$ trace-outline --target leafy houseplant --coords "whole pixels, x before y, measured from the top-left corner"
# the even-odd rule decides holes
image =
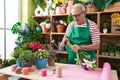
[[[16,48],[20,48],[24,43],[31,42],[38,42],[44,44],[43,37],[42,38],[42,33],[40,31],[36,30],[36,28],[31,25],[34,24],[38,25],[38,23],[33,20],[29,20],[28,23],[21,24],[20,21],[18,25],[18,22],[13,25],[11,30],[13,34],[18,34],[18,36],[15,42],[16,46],[17,44]]]
[[[45,28],[50,29],[50,20],[48,19],[45,20],[46,26],[47,27]]]
[[[46,50],[38,49],[40,50],[38,50],[34,52],[35,58],[36,59],[37,58],[42,59],[50,57],[49,56],[49,52]]]
[[[35,57],[35,61],[37,69],[41,69],[46,68],[46,66],[48,62],[49,52],[46,50],[42,50],[40,49],[35,52],[34,53]]]
[[[19,58],[19,56],[22,51],[22,49],[20,48],[16,49],[15,48],[12,54],[12,58],[13,56],[17,61]]]
[[[103,25],[103,33],[107,33],[108,29],[110,26],[110,24],[106,22],[104,22]]]
[[[56,50],[54,50],[51,48],[48,49],[48,50],[50,54],[49,53],[48,62],[49,67],[50,66],[54,66],[55,65],[55,61],[57,57],[56,56]]]
[[[20,62],[22,62],[22,67],[31,67],[32,65],[32,61],[34,60],[34,56],[31,50],[24,50],[20,53],[19,58]]]

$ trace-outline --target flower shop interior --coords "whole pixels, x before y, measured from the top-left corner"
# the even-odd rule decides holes
[[[0,80],[81,80],[120,80],[120,0],[0,0],[0,35],[1,33],[0,40],[0,44],[2,45],[0,48]],[[74,22],[74,17],[81,16],[82,13],[74,15],[71,14],[71,10],[73,5],[78,3],[82,4],[85,8],[85,17],[94,22],[97,26],[99,32],[100,40],[100,44],[99,48],[95,52],[95,60],[91,60],[89,55],[87,55],[85,50],[79,50],[76,53],[75,64],[69,64],[68,47],[72,50],[73,45],[68,40],[63,48],[60,46],[66,31],[69,23]]]

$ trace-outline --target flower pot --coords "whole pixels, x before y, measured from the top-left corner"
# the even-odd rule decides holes
[[[47,26],[41,26],[43,34],[44,33],[48,33],[49,31],[50,30],[45,27]]]
[[[47,23],[46,26],[47,29],[50,29],[50,23]]]
[[[32,67],[32,61],[28,62],[24,62],[22,63],[22,67]]]
[[[62,9],[62,7],[61,6],[57,6],[56,9],[56,15],[60,15],[63,14]]]
[[[48,62],[48,58],[40,59],[36,58],[38,59],[35,59],[36,67],[38,69],[42,69],[46,68],[47,62]]]
[[[49,56],[48,59],[48,65],[51,66],[55,66],[55,59],[57,59],[53,56]]]
[[[50,15],[55,15],[55,11],[54,10],[50,10]]]
[[[57,28],[57,32],[61,33],[64,32],[65,26],[61,25],[57,25],[56,28]]]
[[[38,5],[37,4],[37,9],[36,7],[34,14],[36,15],[34,16],[39,16],[43,15],[43,11],[41,7]]]
[[[22,67],[22,63],[18,60],[16,60],[16,64],[18,67]]]
[[[103,31],[103,33],[107,33],[108,29],[104,28]]]

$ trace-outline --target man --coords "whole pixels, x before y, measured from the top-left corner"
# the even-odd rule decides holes
[[[62,47],[66,46],[65,45],[65,43],[68,39],[73,46],[72,47],[72,48],[67,47],[68,57],[68,63],[70,64],[74,64],[76,63],[75,58],[76,58],[76,54],[74,54],[80,50],[83,50],[87,52],[87,54],[91,56],[90,58],[93,60],[96,59],[95,54],[97,49],[99,49],[100,43],[100,37],[98,28],[96,24],[97,23],[95,23],[92,21],[86,18],[86,16],[85,9],[83,5],[79,3],[80,4],[76,4],[72,6],[72,8],[71,13],[74,20],[74,21],[69,24],[66,30],[66,32],[60,45]]]

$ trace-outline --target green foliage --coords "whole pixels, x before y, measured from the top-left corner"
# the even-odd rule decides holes
[[[110,24],[106,22],[103,23],[103,28],[107,28],[110,27]]]
[[[38,51],[34,52],[35,58],[43,59],[44,58],[48,58],[49,56],[49,52],[47,50],[43,50],[39,49]]]
[[[93,0],[93,5],[97,8],[103,11],[106,7],[107,8],[116,2],[120,1],[118,0]]]
[[[20,54],[19,56],[19,60],[22,62],[28,62],[33,60],[34,58],[34,56],[31,50],[23,50]]]
[[[79,3],[84,4],[81,0],[74,0],[74,4]]]
[[[69,14],[67,20],[67,22],[68,24],[73,21],[73,19],[72,14]]]
[[[33,24],[37,26],[38,25],[39,25],[35,20],[31,19],[30,20],[29,18],[28,23],[26,23],[22,24],[22,25],[21,24],[21,23],[18,24],[19,23],[15,23],[19,25],[21,25],[21,26],[17,27],[16,26],[14,30],[13,27],[14,29],[14,24],[11,31],[13,32],[11,33],[15,32],[14,33],[18,34],[18,36],[15,42],[16,46],[16,48],[17,48],[21,47],[24,43],[29,42],[38,42],[43,44],[44,42],[42,35],[43,34],[39,31],[35,29],[37,28],[33,27]]]
[[[18,59],[20,54],[22,51],[22,49],[20,48],[14,49],[14,52],[12,53],[12,57],[15,57],[13,58]]]
[[[28,19],[28,24],[32,25],[39,26],[39,23],[36,21],[32,19]]]
[[[16,59],[12,58],[11,59],[7,59],[3,61],[3,63],[2,67],[7,67],[12,65],[16,63]]]
[[[50,21],[51,20],[47,19],[46,18],[45,23],[50,23]]]
[[[45,0],[33,0],[34,5],[40,5],[42,9],[45,9],[46,5],[46,4]]]
[[[18,29],[16,29],[22,25],[20,24],[22,23],[18,22],[13,25],[11,30],[13,34],[17,34],[18,33]]]

